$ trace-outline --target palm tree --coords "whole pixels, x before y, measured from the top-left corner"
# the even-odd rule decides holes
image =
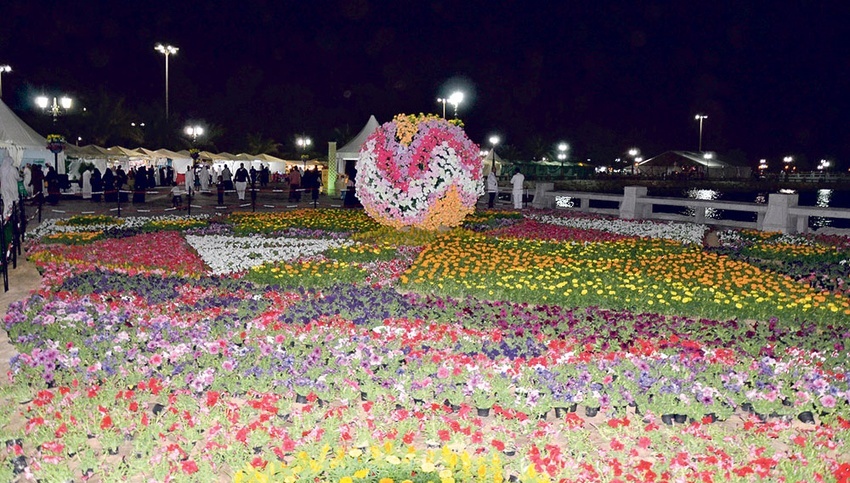
[[[271,138],[265,137],[262,133],[256,132],[258,133],[249,133],[246,137],[246,143],[248,147],[247,152],[253,154],[274,153],[278,153],[282,145]]]
[[[135,116],[125,105],[125,97],[113,97],[101,88],[92,99],[87,100],[83,99],[85,109],[79,117],[74,120],[79,124],[79,131],[85,141],[103,146],[122,144],[139,145],[144,142],[144,130],[131,124],[136,121]]]

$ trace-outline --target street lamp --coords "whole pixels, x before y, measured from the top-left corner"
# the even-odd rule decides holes
[[[463,101],[464,95],[461,91],[455,91],[447,98],[437,98],[437,102],[442,103],[442,116],[445,120],[446,114],[446,103],[453,105],[455,119],[457,116],[457,108],[459,104]]]
[[[489,141],[492,145],[492,158],[491,171],[495,172],[496,168],[495,161],[495,154],[496,145],[500,142],[500,138],[498,136],[494,135],[489,137]]]
[[[185,127],[184,132],[189,136],[191,136],[192,140],[192,144],[194,147],[197,137],[203,135],[204,129],[200,126],[196,125],[194,126],[189,126]]]
[[[628,150],[628,155],[633,158],[632,169],[632,174],[635,174],[636,168],[636,166],[639,161],[639,159],[642,160],[642,158],[639,158],[640,150],[637,148],[632,148]]]
[[[307,157],[306,152],[309,148],[313,141],[308,137],[302,135],[296,139],[296,144],[298,148],[302,151],[301,157],[304,164],[304,167],[306,171],[306,161]]]
[[[167,122],[169,115],[169,71],[168,64],[169,56],[176,54],[179,48],[166,44],[157,43],[155,46],[155,50],[165,55],[165,117]]]
[[[5,73],[11,72],[11,66],[7,65],[0,65],[0,98],[2,98],[2,74]]]
[[[699,121],[699,152],[702,152],[702,139],[703,123],[704,119],[706,119],[709,117],[707,115],[699,114],[697,114],[694,119]]]
[[[561,163],[561,167],[562,175],[563,177],[563,170],[565,161],[567,157],[567,150],[569,149],[569,145],[563,142],[562,142],[557,145],[558,152],[557,156]]]
[[[52,104],[50,103],[50,99],[46,96],[40,96],[35,99],[37,106],[46,111],[52,115],[54,124],[57,122],[57,118],[65,109],[66,111],[72,107],[72,99],[66,96],[63,96],[57,100],[56,96],[52,98]]]
[[[785,156],[783,159],[783,163],[785,163],[784,170],[787,171],[791,170],[794,160],[793,156],[788,155],[790,156]]]

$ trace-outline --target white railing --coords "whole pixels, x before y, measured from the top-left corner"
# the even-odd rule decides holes
[[[553,191],[553,183],[537,183],[533,204],[534,208],[564,208],[558,205],[558,198],[568,198],[578,202],[578,206],[566,208],[586,212],[613,215],[625,219],[654,219],[683,222],[706,223],[730,227],[755,229],[765,231],[780,231],[784,233],[807,232],[809,228],[809,220],[811,216],[840,219],[850,219],[850,209],[838,208],[807,207],[797,205],[799,195],[775,193],[769,195],[767,204],[713,200],[647,196],[647,187],[626,187],[623,195],[588,192],[570,191]],[[707,217],[711,210],[723,210],[753,213],[755,220],[751,222]],[[692,211],[691,215],[652,211],[657,206],[687,207]],[[617,202],[617,208],[592,206],[593,202]]]

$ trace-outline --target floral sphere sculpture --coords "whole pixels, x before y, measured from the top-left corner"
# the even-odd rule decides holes
[[[356,193],[368,214],[379,223],[397,228],[410,227],[431,230],[459,225],[467,215],[473,212],[478,198],[483,194],[482,165],[478,146],[469,140],[462,128],[439,117],[431,115],[406,115],[400,114],[374,131],[363,144],[357,163]]]

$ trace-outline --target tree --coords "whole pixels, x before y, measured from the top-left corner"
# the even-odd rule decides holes
[[[77,127],[77,131],[86,142],[102,146],[121,145],[129,145],[133,148],[144,143],[144,132],[142,128],[130,124],[136,121],[136,115],[126,108],[124,97],[113,97],[101,88],[91,99],[82,99],[80,105],[86,108],[80,115],[68,119]]]
[[[247,152],[253,154],[274,153],[278,153],[282,146],[281,143],[279,143],[261,133],[257,132],[258,133],[248,133],[246,137]]]

